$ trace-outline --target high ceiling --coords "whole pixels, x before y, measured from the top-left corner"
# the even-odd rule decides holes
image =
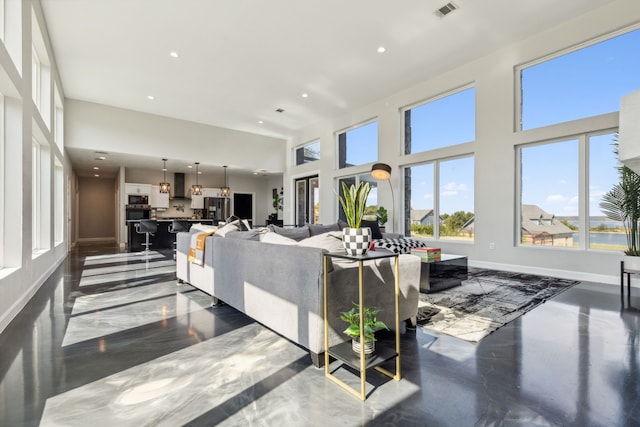
[[[371,103],[518,40],[523,39],[608,3],[613,0],[547,0],[525,1],[503,0],[453,0],[458,9],[441,18],[435,14],[448,0],[404,0],[396,2],[376,0],[335,0],[313,1],[289,0],[42,0],[44,14],[66,97],[264,135],[286,138],[299,129]],[[380,45],[387,50],[383,53],[377,52]]]

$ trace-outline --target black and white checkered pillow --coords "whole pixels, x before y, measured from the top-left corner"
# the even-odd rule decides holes
[[[398,239],[386,238],[374,240],[374,246],[377,248],[383,248],[388,250],[394,253],[400,254],[404,254],[411,253],[411,248],[420,247],[424,247],[428,246],[424,242],[409,238],[400,238]]]

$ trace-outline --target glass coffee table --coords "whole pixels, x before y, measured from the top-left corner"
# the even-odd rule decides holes
[[[431,293],[461,285],[462,281],[467,279],[468,269],[468,260],[466,256],[446,254],[442,253],[440,259],[429,260],[421,258],[420,292]]]

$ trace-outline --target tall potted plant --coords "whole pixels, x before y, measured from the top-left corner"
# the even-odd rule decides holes
[[[361,228],[361,223],[364,213],[367,199],[371,188],[368,182],[361,182],[356,188],[355,183],[348,187],[345,182],[342,182],[342,196],[339,196],[339,201],[343,209],[348,227],[343,228],[343,245],[348,255],[364,255],[368,251],[371,240],[371,229],[368,227]]]
[[[603,213],[610,219],[622,222],[625,232],[627,240],[627,248],[624,261],[627,268],[640,269],[640,176],[627,166],[622,165],[618,167],[620,180],[610,191],[603,196],[600,206]]]

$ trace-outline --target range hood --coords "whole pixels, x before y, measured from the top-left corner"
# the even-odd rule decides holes
[[[172,198],[177,199],[188,199],[187,195],[185,191],[185,173],[174,173],[174,183],[173,190],[174,188],[174,193]]]

